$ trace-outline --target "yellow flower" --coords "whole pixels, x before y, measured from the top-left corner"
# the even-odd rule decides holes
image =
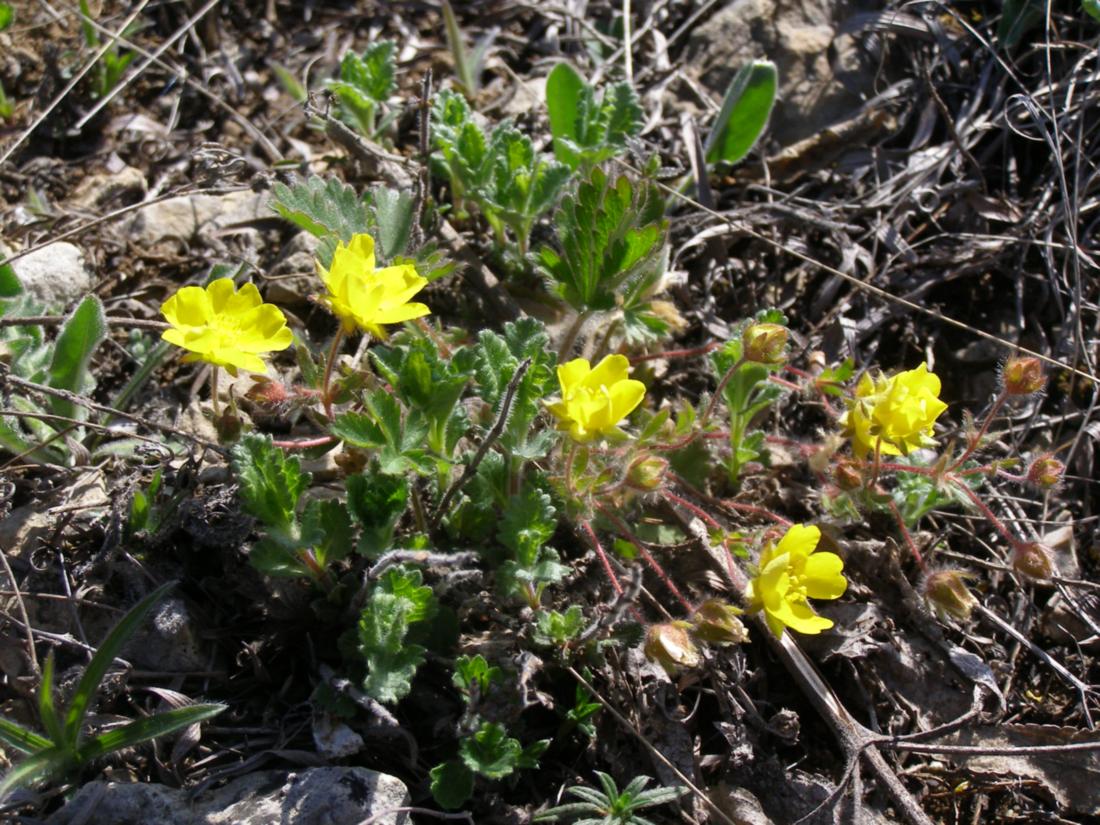
[[[259,353],[284,350],[292,343],[292,332],[287,328],[284,313],[276,305],[264,303],[255,285],[247,282],[237,291],[231,278],[222,278],[211,283],[205,288],[194,286],[183,287],[162,304],[161,312],[172,326],[162,334],[163,340],[190,351],[183,361],[205,361],[215,366],[225,367],[230,374],[236,376],[238,368],[255,373],[265,373],[267,368]]]
[[[750,582],[747,594],[749,612],[764,610],[767,624],[777,637],[781,637],[786,626],[803,634],[816,634],[833,626],[833,621],[816,614],[808,603],[807,598],[832,599],[840,597],[846,590],[847,582],[842,574],[843,562],[839,556],[830,552],[814,552],[821,537],[819,527],[796,524],[790,527],[779,543],[766,545],[759,560],[759,573]]]
[[[617,424],[639,405],[645,395],[645,386],[642,382],[628,378],[629,363],[625,355],[608,355],[593,369],[587,359],[579,358],[557,367],[557,373],[561,389],[561,400],[548,404],[549,411],[559,419],[559,429],[566,430],[574,440],[584,443],[601,435],[612,436],[618,434]]]
[[[932,438],[934,421],[946,410],[947,405],[938,398],[941,388],[941,380],[922,363],[918,368],[887,378],[880,373],[876,376],[866,373],[859,381],[854,398],[841,421],[845,428],[845,434],[852,438],[854,453],[858,458],[876,450],[885,455],[907,455],[912,449],[935,445]]]
[[[430,311],[426,305],[409,301],[428,283],[412,265],[393,266],[375,269],[374,241],[369,234],[356,234],[348,244],[341,243],[335,251],[330,270],[318,265],[319,274],[327,289],[322,300],[341,321],[344,332],[351,332],[357,327],[383,340],[387,337],[382,325],[398,323],[427,315]]]

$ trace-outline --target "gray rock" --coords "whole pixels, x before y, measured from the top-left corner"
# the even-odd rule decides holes
[[[13,261],[12,266],[27,293],[49,309],[61,309],[78,300],[92,290],[94,273],[87,265],[83,251],[75,245],[65,242],[55,242]]]
[[[409,822],[408,814],[392,810],[409,805],[407,790],[402,782],[394,777],[357,767],[323,767],[294,772],[267,771],[248,774],[218,789],[202,793],[192,799],[187,792],[155,784],[107,782],[100,780],[85,784],[66,806],[46,820],[49,825],[70,825],[77,822],[94,822],[98,825],[280,825],[356,825],[373,816],[377,825],[404,825]]]
[[[835,36],[839,25],[851,15],[852,5],[838,0],[734,0],[697,27],[691,34],[685,55],[685,66],[720,100],[735,72],[748,60],[767,58],[776,63],[779,79],[779,92],[768,134],[784,146],[820,132],[824,127],[850,117],[861,103],[860,94],[871,89],[874,73],[855,70],[858,62],[854,38]]]
[[[270,196],[266,193],[243,190],[219,195],[200,194],[176,197],[150,204],[138,210],[129,226],[129,238],[133,244],[148,246],[167,240],[189,242],[199,234],[249,226],[258,222],[277,220],[277,215],[269,208]]]

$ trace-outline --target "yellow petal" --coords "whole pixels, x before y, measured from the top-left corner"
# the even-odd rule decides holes
[[[843,566],[843,561],[838,555],[828,552],[815,552],[807,558],[802,573],[802,581],[806,588],[806,593],[810,598],[825,599],[837,599],[847,590],[847,581],[841,573]]]
[[[820,529],[815,526],[807,526],[800,524],[793,524],[786,532],[776,548],[779,553],[787,553],[793,557],[800,557],[804,558],[813,552],[820,539]]]
[[[584,380],[585,386],[594,389],[603,386],[609,387],[628,378],[629,362],[627,358],[621,354],[607,355],[594,367]]]
[[[578,387],[591,370],[590,362],[584,358],[577,358],[557,367],[557,374],[563,398],[568,398]]]
[[[610,388],[611,416],[616,424],[627,416],[641,403],[646,391],[644,383],[636,380],[626,379],[617,383]]]

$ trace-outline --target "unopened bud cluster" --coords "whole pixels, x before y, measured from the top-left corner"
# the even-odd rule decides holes
[[[697,642],[719,645],[739,644],[748,640],[747,630],[738,618],[742,611],[717,599],[711,599],[700,605],[693,613],[690,621],[678,620],[651,626],[647,632],[644,649],[647,657],[661,665],[670,675],[682,669],[697,667],[702,659]]]
[[[1046,380],[1040,360],[1034,357],[1012,357],[1005,363],[1002,374],[1002,379],[1005,392],[1011,396],[1025,396],[1041,391],[1045,386]]]
[[[922,590],[925,597],[937,614],[949,616],[962,621],[968,621],[978,603],[966,584],[967,573],[954,569],[944,569],[929,573],[924,580]]]
[[[780,324],[762,322],[749,324],[745,329],[742,338],[743,356],[747,361],[765,364],[778,364],[786,360],[786,346],[788,339],[788,329]]]
[[[1049,579],[1054,573],[1054,565],[1050,549],[1039,542],[1022,542],[1015,545],[1011,559],[1012,568],[1018,573],[1026,577],[1034,579]]]
[[[1059,484],[1065,471],[1065,464],[1049,455],[1045,455],[1032,462],[1027,471],[1027,478],[1028,482],[1042,489],[1051,489]]]

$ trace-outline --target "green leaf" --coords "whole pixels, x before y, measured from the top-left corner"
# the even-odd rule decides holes
[[[629,83],[621,82],[607,88],[599,94],[568,64],[562,62],[553,69],[547,79],[546,92],[548,112],[556,157],[572,169],[594,165],[622,152],[629,137],[637,134],[641,129],[643,114],[636,94]]]
[[[585,619],[581,607],[577,605],[571,605],[564,613],[556,611],[543,611],[538,613],[536,619],[536,625],[533,636],[534,643],[547,647],[562,647],[577,638],[584,629],[585,625]]]
[[[460,747],[460,756],[463,762],[469,769],[490,779],[500,779],[513,773],[524,749],[519,741],[508,736],[506,729],[501,724],[484,721],[478,731],[462,740]]]
[[[549,495],[529,487],[520,494],[511,498],[503,514],[497,540],[512,551],[517,562],[525,567],[535,564],[542,546],[553,536],[557,524],[556,511]]]
[[[415,199],[410,191],[399,191],[383,187],[378,187],[371,191],[370,203],[376,229],[377,250],[381,258],[385,260],[407,253],[415,215]]]
[[[1082,7],[1084,11],[1096,21],[1100,22],[1100,0],[1082,0]]]
[[[518,385],[500,442],[505,449],[514,452],[520,451],[529,443],[533,422],[542,409],[544,399],[556,389],[556,378],[553,368],[555,360],[544,325],[535,319],[525,318],[505,324],[503,337],[492,330],[482,330],[478,337],[478,345],[474,353],[474,374],[480,390],[480,397],[493,406],[494,415],[498,414],[508,386],[522,361],[529,358],[532,362]]]
[[[94,351],[107,335],[107,328],[103,307],[98,297],[90,294],[82,301],[63,325],[54,346],[48,374],[48,386],[79,394],[91,389],[95,382],[87,367]],[[52,410],[55,414],[82,420],[87,417],[87,409],[65,399],[50,397],[49,402]]]
[[[452,7],[448,0],[442,0],[442,10],[444,21],[446,38],[452,57],[458,82],[465,96],[469,98],[475,97],[479,89],[479,83],[476,75],[477,67],[471,62],[466,50],[463,35]]]
[[[209,719],[223,712],[228,706],[221,704],[212,703],[208,704],[198,704],[177,708],[134,721],[115,729],[99,735],[82,744],[78,752],[80,762],[87,762],[118,750],[133,747]]]
[[[394,91],[396,87],[395,41],[384,40],[372,44],[364,51],[361,57],[350,52],[345,55],[341,65],[341,80],[353,85],[361,92],[377,103],[383,103]]]
[[[430,770],[431,779],[430,790],[435,801],[446,810],[455,810],[463,806],[472,795],[473,791],[475,775],[465,764],[455,761],[449,761],[438,765]]]
[[[578,141],[578,126],[577,121],[581,99],[587,85],[583,77],[567,63],[559,63],[548,75],[546,85],[546,95],[549,118],[555,153],[558,159],[576,169],[577,159],[574,153],[561,145],[562,138],[567,138],[575,143]]]
[[[0,802],[6,801],[6,797],[12,790],[32,785],[45,778],[66,773],[71,766],[69,754],[57,748],[50,748],[28,757],[10,769],[0,782]]]
[[[634,293],[633,302],[636,308],[648,300],[649,286],[657,281],[662,273],[660,265],[667,224],[663,217],[663,202],[656,187],[647,181],[634,185],[626,176],[611,179],[597,166],[578,187],[576,193],[563,199],[556,221],[558,249],[542,248],[539,254],[540,264],[556,283],[558,293],[579,312],[612,310],[623,304],[628,293]],[[642,289],[633,284],[641,276],[647,280]]]
[[[539,767],[539,760],[549,747],[551,743],[551,739],[542,739],[525,746],[516,761],[516,768],[526,770],[537,770]]]
[[[304,183],[295,181],[289,186],[277,182],[272,186],[273,198],[271,207],[283,217],[316,237],[321,238],[331,235],[344,242],[350,241],[353,235],[368,232],[370,225],[368,207],[351,186],[334,177],[326,180],[311,175]]]
[[[0,33],[11,26],[14,20],[14,11],[11,4],[5,2],[0,4]]]
[[[146,596],[125,614],[100,645],[85,669],[74,692],[65,716],[63,746],[74,747],[79,739],[82,725],[91,702],[104,676],[118,654],[155,605],[175,586],[175,582],[167,582]]]
[[[53,747],[55,743],[48,739],[5,718],[0,717],[0,742],[7,746],[25,754],[33,754]]]
[[[16,297],[23,293],[23,287],[11,264],[5,263],[0,266],[0,299],[8,299]]]
[[[312,572],[300,555],[300,549],[280,543],[271,538],[264,538],[254,544],[248,552],[249,563],[264,575],[283,578],[299,578],[311,576]]]
[[[720,112],[706,142],[705,155],[708,163],[737,163],[749,153],[759,138],[768,122],[776,97],[778,80],[776,66],[771,61],[754,61],[742,67],[732,79],[727,89]]]
[[[385,571],[379,579],[377,587],[380,592],[392,595],[407,603],[406,619],[410,624],[426,621],[433,617],[437,609],[437,604],[430,587],[422,584],[423,578],[420,571],[402,566],[396,566]]]
[[[368,673],[364,682],[364,690],[375,700],[391,703],[398,701],[411,691],[411,682],[424,658],[423,646],[405,643],[409,622],[409,605],[407,601],[391,594],[380,592],[372,596],[360,619],[359,626],[360,649],[367,663]]]
[[[61,744],[66,743],[65,733],[60,716],[54,701],[54,686],[55,652],[52,648],[47,657],[42,673],[38,694],[38,709],[40,718],[47,732],[54,742]]]
[[[269,60],[268,65],[272,70],[279,84],[292,99],[299,104],[307,102],[308,98],[308,91],[293,73],[289,71],[286,67],[274,60]]]
[[[296,510],[302,493],[307,489],[311,479],[310,474],[301,472],[299,458],[288,455],[280,448],[274,446],[270,437],[249,433],[241,439],[232,451],[232,463],[240,485],[239,493],[244,510],[261,521],[269,531],[284,542],[293,544],[297,538]]]
[[[347,508],[340,502],[334,499],[309,501],[302,515],[302,528],[303,542],[312,548],[314,558],[319,566],[323,568],[346,557],[353,547],[353,531]]]
[[[455,671],[452,678],[452,682],[458,690],[468,697],[474,689],[475,685],[480,695],[484,696],[488,691],[492,683],[502,679],[503,673],[499,667],[489,665],[481,653],[474,656],[462,655],[455,660]]]
[[[346,482],[348,507],[353,519],[361,526],[361,536],[356,551],[372,558],[377,557],[390,548],[396,524],[407,509],[408,497],[408,480],[402,475],[386,475],[373,470],[348,477]]]
[[[434,613],[437,605],[429,587],[421,585],[422,578],[420,572],[399,566],[386,571],[375,587],[361,615],[358,628],[359,648],[367,663],[368,670],[363,689],[378,701],[391,703],[401,700],[411,689],[411,682],[424,658],[425,649],[421,645],[408,643],[406,638],[411,624],[429,619]]]

